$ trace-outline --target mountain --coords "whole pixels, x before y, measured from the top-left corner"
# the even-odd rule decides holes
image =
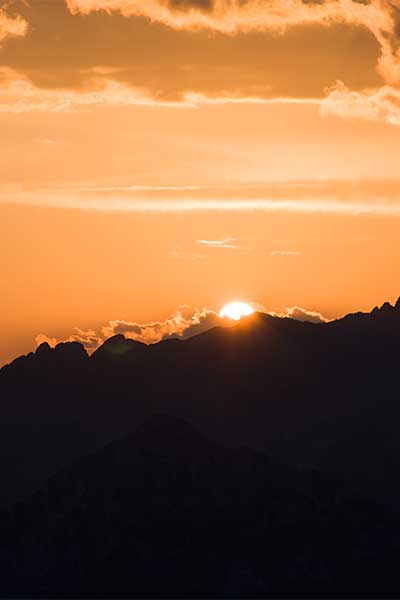
[[[50,479],[42,490],[2,515],[0,593],[2,597],[132,597],[136,598],[273,597],[379,597],[383,584],[387,596],[397,597],[400,590],[397,570],[400,547],[400,523],[398,515],[375,503],[364,500],[337,481],[315,473],[286,467],[271,460],[263,454],[244,448],[230,448],[209,440],[188,422],[168,416],[158,416],[144,422],[134,433],[75,463]]]
[[[90,357],[79,343],[58,344],[54,350],[44,343],[33,353],[15,360],[0,371],[0,472],[2,479],[0,503],[6,506],[40,488],[49,477],[78,458],[101,449],[106,444],[127,435],[148,418],[161,413],[190,421],[201,431],[213,439],[231,446],[244,445],[295,467],[307,467],[357,483],[366,495],[396,506],[400,500],[399,377],[400,300],[394,307],[387,303],[369,313],[357,313],[327,324],[304,323],[258,313],[242,320],[230,328],[216,328],[186,340],[170,340],[147,346],[119,335],[108,340]]]

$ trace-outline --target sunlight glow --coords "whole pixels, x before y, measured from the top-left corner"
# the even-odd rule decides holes
[[[239,320],[243,316],[248,316],[254,313],[254,309],[248,304],[241,302],[231,302],[223,307],[220,312],[220,318],[227,317],[234,320]]]

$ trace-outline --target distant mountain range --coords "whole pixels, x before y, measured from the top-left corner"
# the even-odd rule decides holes
[[[378,594],[384,577],[396,597],[400,592],[395,573],[400,547],[398,512],[400,505],[400,407],[399,402],[400,300],[394,307],[387,303],[367,314],[359,313],[325,324],[304,323],[257,313],[230,328],[216,328],[186,340],[170,340],[147,346],[119,335],[107,340],[90,358],[80,343],[62,343],[53,349],[43,343],[35,352],[15,360],[0,371],[0,461],[2,517],[5,531],[0,557],[4,567],[0,594],[87,595],[165,596],[194,595],[289,595],[299,591],[319,595],[326,590]]]

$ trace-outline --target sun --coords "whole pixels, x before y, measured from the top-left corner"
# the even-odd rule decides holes
[[[234,320],[240,320],[240,318],[244,316],[248,316],[254,313],[254,309],[248,304],[243,302],[232,302],[227,304],[221,309],[220,314],[220,318],[227,317]]]

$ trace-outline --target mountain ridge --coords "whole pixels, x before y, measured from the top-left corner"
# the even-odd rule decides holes
[[[383,580],[393,597],[399,597],[398,558],[400,551],[400,405],[399,382],[400,348],[400,300],[393,306],[385,304],[370,313],[356,313],[326,324],[306,323],[257,313],[229,328],[215,328],[186,340],[167,340],[149,347],[119,335],[108,340],[91,358],[80,344],[64,343],[53,349],[46,344],[0,371],[0,537],[0,594],[9,597],[277,597],[342,595],[379,597]]]
[[[0,471],[4,484],[0,492],[0,504],[8,504],[34,490],[49,476],[75,459],[131,432],[152,415],[163,414],[191,421],[203,434],[223,443],[248,446],[289,464],[313,468],[359,481],[373,496],[400,503],[400,486],[397,475],[400,464],[400,438],[398,434],[400,407],[398,396],[400,353],[400,301],[393,307],[386,304],[370,313],[355,313],[342,319],[323,324],[307,323],[258,313],[228,328],[215,328],[185,340],[167,340],[150,346],[119,336],[112,338],[90,357],[81,345],[76,343],[60,344],[53,350],[46,343],[28,355],[17,359],[0,371]]]
[[[327,327],[334,328],[351,321],[366,322],[373,317],[383,319],[389,315],[396,316],[400,319],[400,296],[394,305],[384,302],[380,307],[376,306],[369,312],[358,312],[350,313],[340,318],[324,323],[318,323],[298,320],[287,317],[280,317],[261,312],[257,312],[247,317],[243,317],[236,323],[227,327],[220,326],[211,328],[207,331],[196,334],[186,339],[179,338],[165,339],[153,344],[149,344],[126,337],[122,334],[117,334],[104,341],[89,357],[94,359],[108,355],[122,356],[126,354],[133,356],[135,350],[143,353],[145,348],[153,348],[177,342],[186,342],[200,337],[214,335],[218,332],[232,331],[239,331],[252,324],[262,321],[273,323],[282,322],[288,322],[304,325],[295,325],[299,327],[308,327],[317,329]],[[81,342],[59,342],[53,349],[46,340],[40,344],[35,351],[15,358],[9,363],[0,367],[0,372],[18,361],[19,363],[25,358],[29,360],[34,356],[49,356],[51,350],[60,354],[64,351],[77,354],[79,348],[82,355],[87,352]]]

